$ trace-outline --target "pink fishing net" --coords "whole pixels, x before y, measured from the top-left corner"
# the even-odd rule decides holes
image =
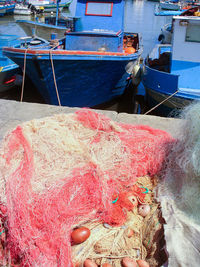
[[[6,261],[23,266],[54,266],[64,267],[73,266],[71,255],[71,241],[70,236],[74,226],[84,221],[96,218],[113,226],[122,225],[126,220],[126,210],[130,210],[133,206],[127,197],[130,193],[142,199],[144,189],[134,186],[138,176],[148,175],[152,176],[158,174],[161,169],[173,141],[172,137],[166,132],[141,125],[137,126],[113,122],[108,118],[91,110],[82,109],[73,114],[60,114],[52,117],[31,121],[19,126],[6,137],[3,144],[1,163],[1,218],[6,231],[6,242],[2,243],[7,252]]]

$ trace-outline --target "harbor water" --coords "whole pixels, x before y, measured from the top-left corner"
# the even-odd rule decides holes
[[[141,37],[141,41],[143,48],[142,58],[145,58],[158,41],[158,36],[160,32],[162,26],[171,21],[171,17],[157,16],[154,15],[154,11],[157,4],[158,3],[150,1],[144,0],[125,0],[125,12],[124,17],[125,27],[125,31],[130,32],[136,32],[140,33]],[[20,28],[16,21],[22,19],[35,20],[35,16],[12,15],[8,15],[0,18],[0,34],[14,34],[20,37],[26,36],[25,32]],[[24,101],[40,103],[45,103],[34,87],[29,81],[25,83],[24,97]],[[0,98],[18,100],[20,99],[20,88],[16,88],[10,92],[4,93]],[[68,9],[64,9],[62,13],[68,16],[73,16],[74,14],[76,4],[76,0],[73,1]],[[44,23],[45,16],[56,15],[47,13],[48,14],[38,15],[38,20]],[[144,94],[142,84],[138,87],[142,94]],[[125,112],[127,110],[121,110]],[[127,111],[129,113],[133,113],[128,111]],[[126,103],[123,105],[126,106]]]

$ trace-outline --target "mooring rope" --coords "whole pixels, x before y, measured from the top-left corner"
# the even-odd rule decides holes
[[[26,69],[26,56],[28,49],[26,49],[24,55],[24,64],[23,71],[22,84],[21,93],[20,102],[24,101],[23,100],[24,90],[25,79]]]
[[[54,66],[53,61],[52,54],[52,50],[50,50],[49,54],[50,52],[50,58],[52,69],[54,81],[54,83],[56,91],[57,98],[59,106],[61,106],[61,104],[58,90],[57,85],[55,74]]]
[[[152,108],[145,113],[143,114],[145,115],[149,114],[149,113],[158,107],[166,101],[172,97],[179,92],[177,91],[179,90],[176,91],[168,97],[162,101]]]

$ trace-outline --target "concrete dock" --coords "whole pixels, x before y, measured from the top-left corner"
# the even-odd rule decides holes
[[[51,116],[55,114],[64,113],[71,113],[75,112],[78,108],[61,107],[52,105],[31,103],[0,99],[0,142],[8,130],[9,131],[15,128],[15,127],[23,122],[44,117]],[[118,113],[114,111],[102,110],[94,110],[103,114],[115,121],[120,122],[134,124],[138,125],[139,124],[147,125],[155,128],[164,130],[168,132],[173,136],[176,132],[176,130],[180,122],[179,119],[159,117],[158,116],[144,115],[131,114],[123,113]]]

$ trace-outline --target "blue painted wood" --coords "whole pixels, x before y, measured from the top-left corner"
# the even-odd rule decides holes
[[[145,66],[143,74],[143,82],[144,86],[152,89],[158,92],[163,93],[167,95],[169,95],[175,92],[178,88],[178,75],[175,75],[170,73],[164,72],[151,68],[146,65]]]
[[[164,10],[160,11],[155,11],[154,15],[157,16],[175,16],[180,15],[186,10],[177,10],[179,11],[171,10]]]
[[[59,57],[53,56],[53,60],[55,71],[57,85],[62,105],[73,107],[91,107],[108,101],[117,96],[122,95],[127,84],[127,78],[131,75],[125,72],[125,68],[128,62],[131,62],[126,58],[117,61],[113,56],[113,60],[96,59],[90,60],[86,57],[82,57],[82,59],[71,59],[66,60],[65,56]],[[55,88],[51,63],[48,56],[41,56],[40,60],[35,60],[27,55],[27,64],[26,73],[32,80],[47,103],[58,105],[58,102]],[[15,58],[15,62],[22,67],[24,63],[24,59],[19,54],[19,58]]]
[[[18,39],[18,36],[16,35],[6,35],[6,34],[4,35],[0,34],[0,67],[3,67],[11,65],[13,69],[14,65],[16,69],[16,67],[18,67],[12,60],[7,57],[3,55],[2,50],[3,47],[6,46],[14,46],[19,44],[20,43]]]
[[[111,17],[107,16],[101,16],[85,15],[86,9],[86,0],[78,0],[76,10],[76,16],[73,21],[75,24],[71,32],[67,33],[65,38],[60,41],[61,48],[55,47],[56,53],[50,44],[42,41],[41,45],[33,46],[28,42],[22,48],[17,51],[5,51],[5,54],[12,59],[23,69],[24,63],[24,48],[28,48],[26,55],[26,73],[44,98],[47,103],[51,104],[58,105],[50,54],[51,50],[56,82],[58,89],[61,104],[72,107],[92,107],[106,102],[114,98],[123,94],[127,84],[127,79],[130,75],[132,69],[130,68],[140,55],[143,50],[139,50],[132,54],[125,54],[122,47],[124,34],[123,30],[124,0],[113,0],[113,12]],[[132,45],[138,49],[138,34],[128,33],[129,39],[133,41]],[[102,52],[98,53],[99,49],[105,49],[106,52],[114,52],[114,54],[110,54]],[[63,52],[63,50],[74,51],[73,54]],[[40,50],[47,50],[47,53],[40,53]],[[85,52],[77,54],[77,50]],[[90,3],[96,3],[96,1],[91,0]],[[117,51],[123,53],[117,55]],[[93,54],[90,53],[86,51],[93,51]],[[129,64],[129,70],[126,70]],[[106,0],[105,3],[110,2]]]
[[[13,46],[19,44],[18,36],[14,35],[0,35],[0,92],[2,92],[11,89],[15,84],[14,82],[7,84],[3,83],[8,80],[13,76],[19,73],[20,71],[19,66],[16,64],[10,59],[4,55],[3,56],[2,49],[5,46]]]
[[[159,71],[144,65],[144,70],[143,75],[142,82],[145,88],[146,94],[146,100],[148,104],[149,108],[152,108],[159,104],[178,90],[178,92],[167,101],[160,105],[156,110],[160,115],[167,116],[174,110],[183,108],[189,104],[193,101],[200,100],[200,89],[199,91],[196,85],[197,90],[194,91],[191,87],[187,90],[187,89],[181,87],[180,79],[181,75],[175,75],[170,73],[164,72]],[[190,79],[191,81],[191,76]]]
[[[0,16],[4,16],[6,13],[6,6],[0,6]]]
[[[182,88],[199,89],[200,92],[200,62],[189,62],[184,61],[172,60],[171,73],[178,75],[180,75],[179,78],[179,87]],[[181,72],[181,76],[180,74]]]
[[[6,7],[6,14],[13,14],[14,13],[15,5],[16,4],[7,4],[5,5]]]
[[[99,16],[89,16],[85,15],[86,8],[86,4],[87,0],[78,0],[77,3],[75,15],[77,17],[81,17],[81,20],[77,20],[76,23],[76,31],[91,31],[95,29],[101,29],[105,31],[111,31],[118,32],[119,30],[124,31],[124,0],[117,0],[109,1],[107,0],[103,1],[98,1],[108,3],[113,2],[113,12],[111,17]],[[95,1],[91,1],[89,2],[94,2],[95,4]]]

